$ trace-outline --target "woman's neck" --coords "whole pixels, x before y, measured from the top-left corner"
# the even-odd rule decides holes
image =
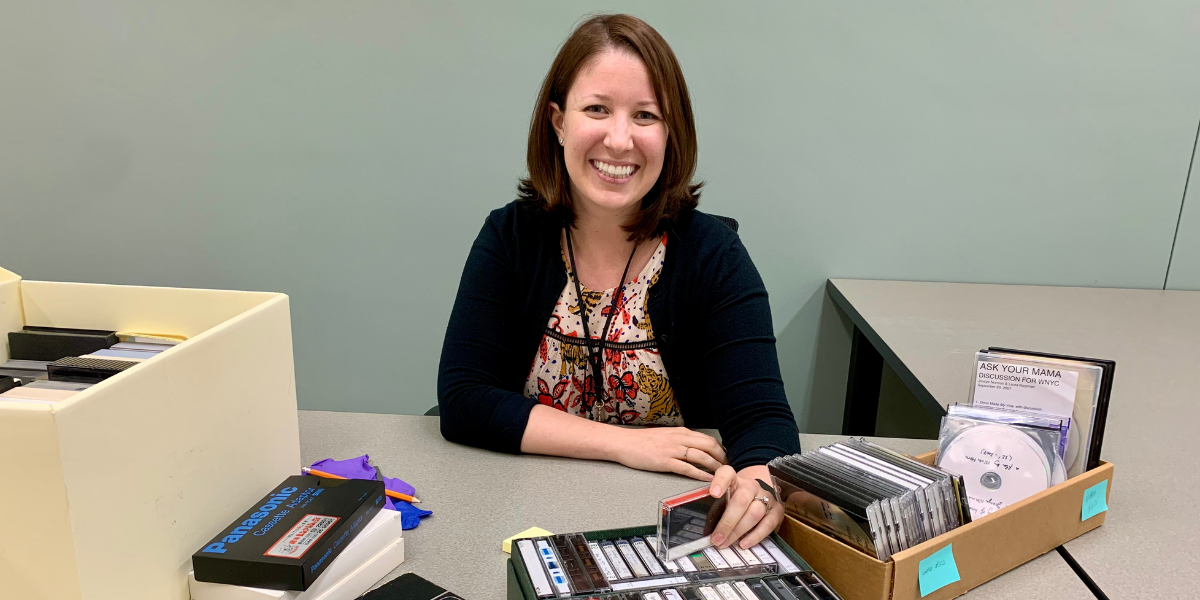
[[[571,229],[571,233],[576,252],[584,252],[588,255],[607,262],[611,259],[619,257],[621,262],[626,261],[634,243],[628,240],[629,234],[624,228],[627,217],[619,214],[597,215],[579,211],[575,223]]]
[[[642,269],[653,252],[653,245],[642,244],[631,263],[630,258],[637,244],[629,240],[629,234],[623,227],[631,215],[588,212],[584,210],[576,210],[576,223],[570,227],[571,245],[581,283],[590,290],[610,289],[620,285],[622,272],[629,266],[627,277],[635,277]]]

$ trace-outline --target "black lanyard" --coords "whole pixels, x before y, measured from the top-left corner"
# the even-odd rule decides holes
[[[569,259],[580,308],[580,315],[588,351],[588,361],[591,368],[594,381],[591,403],[586,403],[588,393],[585,384],[584,389],[585,403],[592,406],[598,398],[602,399],[606,396],[602,374],[602,368],[606,346],[606,340],[613,317],[617,311],[617,305],[622,297],[628,271],[637,249],[637,244],[634,246],[621,277],[621,282],[614,294],[601,336],[598,341],[598,349],[593,347],[593,341],[590,335],[588,312],[587,304],[582,295],[582,290],[574,256],[569,225],[565,232]]]

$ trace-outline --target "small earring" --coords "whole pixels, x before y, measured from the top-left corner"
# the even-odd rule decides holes
[[[560,144],[560,145],[564,145],[564,139],[560,137],[558,140]]]

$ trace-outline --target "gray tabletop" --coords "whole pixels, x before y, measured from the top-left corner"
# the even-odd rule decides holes
[[[1106,525],[1065,545],[1110,597],[1195,597],[1195,582],[1200,573],[1200,560],[1190,548],[1200,539],[1200,471],[1191,460],[1200,453],[1197,374],[1200,370],[1200,292],[848,280],[832,282],[896,356],[943,406],[965,400],[973,373],[973,352],[991,345],[1116,360],[1116,368],[1102,456],[1115,467]]]
[[[344,459],[366,453],[389,476],[399,477],[414,485],[423,507],[434,511],[417,529],[406,531],[405,562],[384,581],[406,572],[416,573],[471,600],[505,598],[507,556],[500,549],[502,540],[533,525],[559,533],[653,524],[657,500],[704,484],[675,475],[641,472],[610,463],[537,456],[513,456],[452,444],[440,437],[438,417],[300,411],[301,456],[306,465],[324,458]],[[1093,598],[1058,556],[1050,554],[1037,559],[969,593],[969,598],[1023,599],[1052,588],[1060,598],[1087,600]],[[886,439],[877,441],[899,451],[917,455],[934,449],[934,441]],[[804,447],[827,444],[841,436],[801,435]]]

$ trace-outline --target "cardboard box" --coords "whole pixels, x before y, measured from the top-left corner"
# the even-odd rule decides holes
[[[0,597],[27,600],[187,599],[190,555],[272,486],[297,470],[300,460],[288,297],[283,294],[28,281],[0,268],[0,359],[8,361],[7,333],[27,325],[172,333],[189,336],[188,341],[54,405],[0,402],[0,456],[5,456],[5,485],[0,497],[0,513],[7,516],[0,530]]]
[[[1109,479],[1108,491],[1111,495],[1113,466],[1103,461],[1099,467],[994,513],[914,547],[895,554],[886,563],[865,554],[791,517],[786,517],[778,533],[807,562],[846,600],[919,600],[918,563],[951,543],[961,580],[929,593],[923,600],[945,600],[956,597],[1103,524],[1106,512],[1081,522],[1082,499],[1085,489]],[[933,464],[935,452],[914,457],[927,464]]]

